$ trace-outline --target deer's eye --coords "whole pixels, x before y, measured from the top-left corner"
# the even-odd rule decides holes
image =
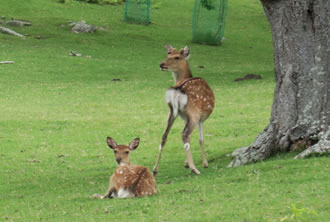
[[[125,154],[129,154],[129,151],[126,151]]]
[[[181,58],[179,57],[175,57],[175,60],[179,60]]]
[[[114,149],[114,153],[117,153],[116,149],[115,151]]]

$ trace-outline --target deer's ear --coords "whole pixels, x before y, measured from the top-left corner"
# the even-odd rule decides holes
[[[189,46],[185,46],[183,50],[182,49],[182,54],[185,58],[187,61],[190,57],[190,47]]]
[[[163,47],[167,50],[168,55],[169,54],[172,53],[173,47],[171,45],[167,44]]]
[[[133,139],[129,145],[129,148],[132,150],[134,150],[138,147],[140,139],[138,138],[134,138],[136,139]]]
[[[115,149],[117,146],[117,144],[115,140],[110,137],[107,137],[107,143],[108,145],[111,149]]]

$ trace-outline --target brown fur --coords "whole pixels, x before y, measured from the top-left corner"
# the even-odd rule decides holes
[[[187,114],[191,116],[194,120],[195,121],[203,121],[207,119],[212,112],[214,107],[214,95],[207,82],[203,79],[199,78],[199,79],[192,80],[186,83],[182,88],[184,92],[188,95],[188,103],[186,109]]]
[[[121,166],[118,166],[110,180],[110,185],[111,183],[117,192],[121,188],[132,191],[134,196],[139,197],[156,194],[157,192],[154,178],[149,169],[143,166],[129,165],[125,165]]]
[[[139,139],[137,138],[132,141],[129,146],[123,145],[118,145],[112,138],[108,137],[107,142],[110,148],[114,150],[115,157],[118,164],[117,168],[114,173],[110,178],[109,187],[105,195],[96,194],[92,197],[100,199],[117,197],[119,198],[132,197],[139,197],[156,194],[157,193],[155,180],[149,169],[143,166],[132,165],[130,164],[129,155],[130,152],[138,147],[139,143]],[[128,196],[120,196],[120,190],[124,190],[125,192],[131,194]]]
[[[190,55],[190,50],[187,45],[184,49],[178,50],[169,45],[165,45],[168,55],[166,59],[159,65],[163,71],[172,71],[175,79],[175,85],[168,90],[166,95],[170,111],[168,122],[167,126],[162,138],[162,141],[159,148],[159,154],[153,170],[154,175],[157,174],[162,151],[167,139],[168,134],[176,118],[177,112],[185,122],[185,127],[182,133],[182,138],[186,152],[186,156],[185,167],[189,167],[195,174],[200,174],[193,162],[190,147],[190,137],[195,127],[198,125],[200,132],[200,145],[202,150],[203,160],[203,167],[208,167],[208,165],[204,148],[203,129],[203,122],[209,117],[213,110],[215,102],[214,94],[206,81],[201,78],[194,78],[192,75],[187,61]],[[174,88],[176,91],[172,92]],[[187,102],[185,104],[185,98]]]

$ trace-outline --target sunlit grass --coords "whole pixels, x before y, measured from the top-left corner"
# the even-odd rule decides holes
[[[24,40],[12,36],[0,35],[0,60],[15,60],[15,64],[0,66],[0,221],[107,221],[281,221],[292,221],[293,205],[300,209],[308,209],[299,220],[304,221],[326,221],[329,216],[329,162],[327,157],[293,161],[294,154],[278,155],[267,161],[232,169],[226,168],[231,159],[226,155],[239,147],[249,145],[269,121],[274,85],[271,33],[259,1],[231,1],[225,32],[226,39],[220,47],[191,44],[191,19],[193,3],[189,1],[163,1],[159,10],[152,10],[152,24],[148,26],[123,23],[123,6],[102,6],[72,2],[63,5],[51,0],[29,0],[17,4],[7,1],[1,4],[0,15],[32,21],[33,26],[14,29],[29,36]],[[105,141],[106,136],[111,136],[119,143],[128,143],[135,137],[141,137],[140,147],[132,153],[132,162],[152,168],[157,156],[159,143],[167,121],[168,110],[164,97],[165,90],[173,84],[171,73],[159,71],[159,63],[167,56],[163,46],[166,42],[178,48],[189,44],[192,52],[190,63],[193,74],[205,78],[210,84],[216,96],[216,106],[213,114],[205,123],[205,140],[209,163],[209,169],[203,169],[197,131],[192,135],[192,149],[196,166],[202,171],[200,176],[193,175],[183,167],[185,155],[181,139],[183,122],[179,119],[175,122],[164,151],[157,179],[159,193],[153,197],[122,200],[94,200],[89,197],[95,193],[103,193],[108,185],[108,179],[115,167],[114,158]],[[82,20],[107,28],[94,34],[73,34],[66,25],[68,21]],[[260,74],[264,79],[238,82],[232,81],[249,73]],[[70,49],[82,53],[82,57],[69,56]],[[111,81],[118,78],[122,81]]]

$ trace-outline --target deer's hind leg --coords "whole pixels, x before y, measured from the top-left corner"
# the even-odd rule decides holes
[[[206,158],[206,154],[204,146],[204,142],[203,129],[203,123],[201,122],[199,122],[199,141],[202,153],[203,166],[204,168],[208,168],[208,162]]]
[[[196,125],[196,122],[189,118],[186,120],[186,124],[184,129],[182,133],[182,139],[184,144],[184,148],[186,152],[186,157],[185,166],[187,165],[191,170],[194,173],[198,175],[200,174],[199,170],[195,167],[195,165],[193,161],[192,153],[190,147],[190,137]]]

